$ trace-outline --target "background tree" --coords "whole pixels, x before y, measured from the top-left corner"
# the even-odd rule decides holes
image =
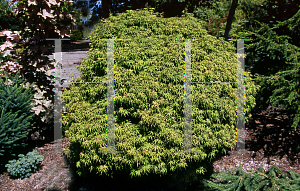
[[[19,56],[18,64],[22,66],[19,73],[30,83],[36,82],[36,93],[42,92],[40,96],[45,100],[42,100],[51,103],[43,103],[39,105],[45,111],[36,116],[37,125],[35,130],[39,132],[41,136],[40,138],[53,140],[53,114],[54,110],[53,106],[54,100],[53,84],[51,82],[52,76],[47,76],[45,70],[54,68],[45,53],[49,52],[48,47],[54,44],[54,42],[44,40],[47,38],[62,38],[69,35],[70,36],[72,25],[75,21],[71,14],[69,14],[71,7],[64,2],[60,1],[58,3],[55,1],[30,1],[26,0],[20,1],[13,0],[11,4],[17,3],[16,4],[15,14],[17,18],[23,18],[22,25],[20,25],[21,30],[19,33],[19,42],[15,48],[15,55]],[[45,117],[46,121],[41,120]],[[45,127],[49,127],[46,130]]]
[[[287,110],[280,114],[289,116],[290,128],[286,129],[291,133],[299,127],[299,81],[299,42],[294,39],[299,39],[299,15],[297,15],[299,10],[299,1],[291,1],[241,0],[237,7],[233,21],[232,27],[229,33],[229,38],[242,39],[254,39],[251,41],[245,41],[245,52],[247,56],[245,60],[245,64],[246,70],[257,76],[256,83],[262,87],[256,98],[257,102],[257,106],[254,111],[259,112],[267,109],[268,105],[274,108],[279,107],[283,107]],[[213,7],[208,4],[203,3],[198,7],[194,11],[196,17],[206,22],[207,29],[211,35],[221,37],[225,27],[224,26],[228,13],[221,9],[229,10],[230,6],[228,1],[212,2]],[[295,145],[300,144],[300,141],[295,140]],[[281,14],[286,12],[290,10],[289,14]],[[236,44],[236,40],[230,42]],[[224,19],[222,23],[222,16]]]
[[[208,31],[208,33],[214,36],[220,37],[224,37],[227,22],[229,13],[230,8],[231,10],[232,5],[230,1],[223,1],[211,0],[209,1],[199,1],[199,3],[197,6],[191,7],[192,5],[187,0],[187,4],[188,12],[194,13],[195,17],[198,18],[203,21],[207,23],[205,26]],[[232,28],[235,28],[237,23],[241,22],[244,18],[244,14],[240,8],[240,6],[238,6],[235,12],[235,16],[232,17]]]
[[[265,60],[258,60],[258,63],[254,63],[255,69],[263,73],[258,77],[258,81],[263,87],[259,95],[259,109],[265,109],[270,103],[273,108],[279,107],[280,105],[286,107],[286,112],[283,114],[294,115],[290,120],[291,126],[295,131],[298,125],[300,110],[299,106],[300,102],[299,85],[299,52],[300,46],[295,45],[293,40],[291,42],[292,36],[284,35],[278,31],[289,28],[290,34],[297,31],[299,32],[299,26],[295,20],[300,20],[300,10],[292,17],[284,21],[275,23],[272,28],[264,23],[259,23],[262,25],[261,30],[254,32],[249,32],[256,37],[255,42],[246,46],[249,49],[254,49],[255,51],[249,52],[250,57],[258,51],[265,55]],[[272,65],[269,63],[266,60],[272,63]],[[264,68],[265,65],[269,68]],[[255,70],[251,71],[255,73]]]
[[[181,15],[182,10],[184,10],[186,3],[178,1],[179,0],[161,0],[157,1],[153,0],[111,0],[102,1],[101,3],[96,0],[90,0],[89,2],[90,8],[93,8],[93,14],[91,19],[90,19],[92,22],[88,24],[98,23],[95,21],[99,20],[98,21],[103,18],[108,18],[110,11],[115,17],[117,13],[127,12],[125,11],[128,10],[133,10],[145,8],[147,3],[148,3],[147,8],[154,8],[159,12],[164,12],[166,16],[166,17],[171,16]],[[81,6],[85,6],[83,2],[79,1],[75,1],[74,5],[78,8]]]
[[[20,26],[22,22],[23,18],[17,18],[14,14],[13,9],[14,8],[10,6],[9,1],[4,0],[0,0],[0,31],[3,31],[4,29],[12,31],[19,31],[20,29],[19,25]],[[2,37],[0,41],[1,44],[6,40],[5,37]]]
[[[293,40],[299,38],[299,24],[296,22],[299,21],[299,6],[296,2],[276,3],[269,1],[261,1],[260,5],[255,2],[251,2],[243,1],[240,7],[245,14],[242,22],[236,23],[238,27],[233,27],[231,35],[232,38],[252,38],[253,41],[245,42],[245,52],[247,56],[246,63],[247,68],[253,73],[259,76],[256,81],[262,87],[257,97],[257,111],[265,110],[270,104],[273,108],[285,106],[286,110],[283,114],[290,116],[290,122],[291,128],[289,131],[294,130],[298,127],[299,119],[299,46],[299,42]],[[288,7],[295,13],[283,16],[277,13],[287,11]]]
[[[230,10],[229,15],[227,19],[226,29],[225,30],[225,34],[224,36],[225,40],[228,40],[228,37],[231,26],[235,12],[236,8],[237,8],[238,0],[233,0],[232,3]]]

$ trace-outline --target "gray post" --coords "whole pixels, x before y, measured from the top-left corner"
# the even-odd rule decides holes
[[[237,121],[238,139],[237,146],[238,152],[247,153],[252,151],[245,151],[245,135],[244,110],[244,96],[245,92],[244,79],[245,64],[244,59],[244,40],[253,40],[251,39],[238,39],[237,52],[237,87],[237,111],[238,109],[237,116]],[[176,151],[176,153],[184,153],[201,152],[199,151],[192,151],[192,131],[191,127],[192,123],[192,116],[191,105],[192,101],[191,86],[191,80],[188,76],[192,76],[191,71],[191,39],[175,39],[178,40],[185,40],[185,81],[185,93],[186,97],[185,102],[185,116],[184,139],[184,151]],[[213,84],[212,81],[208,83]],[[237,40],[235,39],[228,39],[231,40]],[[226,83],[232,83],[231,81]],[[199,40],[198,38],[194,40]],[[216,82],[219,83],[221,82]]]
[[[244,134],[245,130],[245,126],[244,119],[245,121],[244,104],[244,96],[245,92],[244,79],[245,63],[244,58],[244,40],[239,39],[237,42],[237,55],[238,59],[237,70],[237,84],[238,82],[237,89],[237,132],[238,136],[237,145],[237,150],[245,150],[245,143],[244,139],[245,135]]]
[[[185,93],[184,108],[185,106],[184,115],[185,120],[184,123],[184,150],[187,151],[191,151],[192,147],[192,99],[192,95],[191,78],[189,77],[192,77],[191,68],[191,41],[192,40],[189,39],[185,40]]]
[[[123,40],[121,39],[99,39],[102,40],[108,40],[107,43],[107,72],[108,70],[107,79],[107,100],[108,104],[107,109],[107,134],[108,132],[107,138],[108,136],[107,143],[107,151],[99,151],[99,153],[124,153],[124,151],[116,151],[115,148],[115,129],[114,108],[114,40]]]
[[[184,109],[185,107],[184,114],[184,151],[175,151],[175,153],[201,153],[201,151],[192,151],[192,91],[191,82],[192,78],[191,65],[191,39],[177,39],[175,40],[185,40],[185,84],[184,89],[185,87],[185,92]],[[193,40],[201,40],[199,39],[192,39]]]
[[[62,97],[61,88],[62,86],[60,82],[61,80],[61,70],[62,66],[61,61],[62,61],[61,40],[70,40],[68,39],[56,39],[48,38],[45,40],[55,40],[55,50],[54,54],[55,64],[55,88],[54,93],[55,91],[54,102],[54,145],[55,149],[54,153],[61,153],[62,151],[62,128],[61,130],[62,122],[61,123],[62,116],[62,104],[61,95]]]
[[[245,98],[244,97],[245,93],[244,78],[245,67],[244,52],[244,40],[253,40],[251,39],[228,39],[231,40],[237,40],[237,91],[237,123],[236,125],[238,137],[237,138],[237,151],[235,152],[242,153],[253,153],[253,151],[246,151],[245,148],[245,123],[244,102]],[[231,150],[229,153],[233,153]]]
[[[69,39],[53,39],[49,38],[48,40],[55,40],[55,52],[54,56],[55,62],[55,88],[54,93],[55,91],[54,104],[54,135],[55,149],[54,153],[62,153],[62,128],[61,130],[62,122],[61,123],[62,116],[62,99],[61,101],[62,94],[61,89],[62,85],[60,82],[62,77],[61,74],[62,64],[61,66],[62,57],[61,44],[61,40],[71,40]],[[107,112],[108,126],[107,125],[108,131],[108,151],[102,151],[102,153],[124,153],[124,151],[115,151],[115,139],[114,134],[115,136],[114,117],[114,62],[113,58],[114,52],[114,40],[118,39],[108,39],[107,45],[108,57],[107,56],[108,78],[107,82],[108,88],[108,108]],[[58,53],[60,53],[60,58],[58,54]],[[73,81],[68,83],[74,83]],[[80,83],[85,83],[84,81]]]

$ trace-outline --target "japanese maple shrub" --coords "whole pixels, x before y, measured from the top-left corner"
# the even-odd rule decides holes
[[[116,151],[124,151],[124,153],[98,153],[107,150],[107,141],[107,87],[106,83],[98,84],[71,84],[71,89],[64,94],[63,98],[66,102],[65,106],[68,114],[63,116],[62,124],[66,134],[69,138],[70,144],[69,148],[65,150],[67,156],[73,160],[77,167],[77,172],[80,176],[92,172],[107,176],[112,176],[119,173],[126,173],[132,177],[145,177],[149,174],[179,176],[189,171],[195,174],[204,174],[208,168],[200,162],[216,157],[216,155],[233,149],[236,126],[236,98],[237,86],[229,83],[208,85],[204,84],[192,84],[192,145],[194,150],[201,153],[174,153],[184,150],[184,101],[185,41],[175,39],[202,39],[197,41],[192,41],[192,81],[203,82],[211,81],[234,82],[237,77],[237,58],[236,49],[233,44],[209,35],[203,27],[203,22],[194,18],[192,14],[186,14],[182,17],[164,18],[160,14],[145,10],[137,11],[130,10],[117,16],[113,16],[97,27],[90,35],[91,42],[90,46],[89,57],[83,61],[79,68],[83,73],[80,80],[87,81],[103,82],[107,81],[107,41],[102,39],[124,39],[114,42],[114,69],[115,91],[114,105],[115,127],[115,143]],[[255,97],[257,88],[251,78],[249,73],[245,73],[246,98],[245,103],[245,121],[249,121],[251,109],[255,106]]]

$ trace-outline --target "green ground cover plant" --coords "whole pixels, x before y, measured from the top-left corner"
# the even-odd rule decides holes
[[[89,55],[78,68],[84,73],[79,80],[85,81],[102,82],[107,82],[107,42],[99,39],[125,39],[121,41],[115,41],[114,46],[115,113],[115,138],[116,150],[125,153],[109,154],[101,153],[97,151],[106,151],[107,137],[107,105],[107,84],[70,84],[71,89],[63,94],[68,115],[63,115],[63,129],[70,142],[69,148],[65,150],[67,157],[76,163],[77,173],[81,176],[94,172],[100,175],[112,177],[117,174],[126,174],[129,178],[138,177],[147,178],[147,175],[169,176],[174,180],[178,177],[187,180],[192,177],[206,173],[207,162],[219,155],[233,149],[235,143],[236,117],[236,97],[237,85],[228,83],[211,85],[197,84],[192,84],[192,116],[193,149],[201,153],[174,153],[184,149],[184,100],[185,46],[184,42],[175,39],[202,39],[198,41],[192,41],[192,71],[193,81],[201,82],[214,81],[231,82],[236,81],[237,71],[237,54],[233,43],[224,41],[224,39],[211,36],[203,27],[204,23],[187,13],[181,17],[163,18],[161,14],[146,10],[128,11],[117,16],[112,16],[96,28],[89,37],[91,41]],[[259,87],[254,84],[249,73],[245,72],[245,122],[249,120],[251,111],[255,105],[254,97]]]

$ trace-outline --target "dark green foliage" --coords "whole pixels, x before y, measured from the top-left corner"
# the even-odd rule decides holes
[[[73,41],[78,41],[83,39],[83,32],[80,30],[75,30],[70,37],[70,40]]]
[[[242,165],[228,172],[221,172],[220,174],[214,173],[211,177],[215,179],[213,181],[205,180],[202,182],[206,185],[211,187],[209,190],[232,191],[241,191],[243,190],[248,191],[252,191],[257,190],[255,191],[266,190],[272,191],[283,190],[289,190],[291,191],[300,190],[300,175],[292,171],[288,170],[289,176],[281,171],[277,165],[273,165],[265,174],[262,166],[256,171],[251,170],[247,173],[242,170]]]
[[[300,9],[294,16],[282,22],[279,21],[271,28],[268,24],[255,21],[261,25],[261,28],[257,31],[244,32],[245,37],[254,37],[254,40],[250,43],[245,45],[245,51],[249,59],[249,65],[253,66],[252,73],[256,72],[262,75],[257,78],[257,83],[262,87],[257,96],[257,101],[260,109],[264,109],[271,104],[272,107],[275,108],[281,105],[286,107],[286,114],[295,115],[290,120],[291,126],[295,131],[300,121],[300,106],[299,108],[300,101],[299,86],[300,76],[299,65],[300,67],[299,58],[299,43],[295,41],[288,35],[284,35],[284,30],[288,30],[290,34],[299,33],[299,25],[294,21],[300,19]]]
[[[299,7],[293,8],[293,16],[289,16],[286,20],[280,21],[274,19],[279,16],[276,11],[270,11],[271,3],[264,0],[254,1],[247,1],[242,2],[241,7],[245,15],[245,16],[240,23],[236,23],[238,26],[234,28],[231,37],[235,39],[254,39],[251,41],[245,41],[246,64],[246,68],[251,70],[251,74],[257,74],[258,76],[256,80],[257,84],[262,87],[256,97],[257,105],[256,111],[258,112],[265,109],[270,105],[274,108],[279,107],[286,107],[286,112],[281,114],[289,115],[293,115],[289,118],[291,126],[295,131],[299,123],[300,115],[299,100],[300,102],[299,85],[299,42],[294,39],[299,39],[299,24],[294,21],[299,21],[300,17]],[[286,9],[283,5],[283,7],[276,7],[283,10]],[[272,13],[275,15],[268,15],[268,13]],[[264,7],[269,7],[266,11]],[[295,13],[296,9],[299,11]],[[285,17],[287,15],[281,15]]]
[[[204,26],[208,30],[208,34],[210,34],[217,37],[223,37],[224,35],[226,25],[229,13],[229,11],[231,7],[231,1],[219,1],[213,0],[211,1],[205,1],[201,2],[198,6],[195,6],[192,10],[192,7],[188,6],[189,10],[189,11],[193,11],[195,17],[200,19],[206,23]],[[235,12],[235,16],[233,20],[232,28],[234,28],[236,23],[238,23],[241,16],[241,12],[238,7]]]
[[[27,153],[25,157],[22,153],[18,155],[19,159],[17,160],[10,160],[9,163],[4,166],[7,167],[7,170],[11,176],[18,177],[23,178],[21,179],[28,177],[38,169],[39,165],[39,163],[43,161],[44,157],[45,156],[39,155],[39,154],[35,149],[34,151]]]
[[[62,120],[63,128],[67,129],[66,134],[69,138],[70,146],[66,155],[76,163],[78,175],[85,175],[92,171],[105,176],[112,176],[121,172],[132,177],[142,177],[147,178],[149,174],[177,176],[184,180],[187,171],[202,175],[208,168],[201,162],[211,160],[219,154],[233,149],[236,126],[236,98],[237,86],[229,83],[209,85],[203,84],[192,84],[193,144],[193,149],[202,153],[175,153],[175,151],[184,151],[184,105],[185,41],[179,41],[175,39],[202,39],[198,41],[192,41],[192,71],[193,81],[216,81],[229,82],[236,81],[237,73],[237,59],[236,48],[230,43],[207,34],[202,22],[193,17],[192,14],[186,14],[182,17],[164,18],[159,14],[152,11],[143,10],[141,11],[130,11],[111,17],[93,31],[90,37],[91,41],[89,58],[84,60],[78,69],[83,72],[80,80],[102,82],[107,81],[107,42],[99,39],[125,39],[114,42],[115,116],[115,142],[117,151],[122,151],[126,153],[109,154],[98,153],[106,150],[107,138],[107,105],[107,84],[70,84],[71,90],[64,93],[63,98],[66,102],[65,107],[68,113]],[[257,89],[249,74],[245,71],[245,120],[249,120],[251,111],[255,104],[254,96]]]
[[[285,6],[286,1],[282,1],[272,9],[274,1],[257,0],[257,1],[246,0],[241,2],[240,7],[237,8],[236,17],[242,22],[234,22],[232,30],[231,37],[235,39],[254,39],[251,41],[245,41],[246,65],[246,69],[250,69],[253,74],[258,74],[257,83],[261,88],[256,98],[257,102],[257,112],[264,110],[270,105],[274,108],[279,107],[286,107],[285,115],[293,115],[289,118],[291,127],[295,130],[299,124],[300,116],[300,110],[299,103],[300,99],[299,88],[299,41],[294,39],[299,39],[299,33],[300,26],[298,22],[300,18],[299,2],[289,2],[298,4]],[[200,7],[196,15],[200,18],[210,17],[209,13],[201,11],[205,9]],[[216,13],[223,13],[218,10],[219,6],[215,7],[212,15],[219,19],[221,16]],[[237,15],[239,9],[243,10],[244,14]],[[287,14],[281,14],[285,9]],[[291,12],[287,11],[291,8]]]
[[[211,35],[216,36],[224,36],[225,26],[226,28],[227,17],[230,9],[231,3],[230,1],[221,2],[219,1],[215,1],[217,2],[212,2],[212,4],[206,3],[202,5],[197,7],[198,8],[194,10],[195,17],[200,19],[206,22],[205,27]]]
[[[0,29],[1,33],[5,28],[7,30],[16,31],[20,30],[20,26],[23,20],[22,18],[17,18],[13,13],[12,7],[11,9],[9,6],[9,1],[5,0],[0,0]]]
[[[31,130],[29,125],[34,124],[32,120],[35,114],[30,111],[32,107],[31,103],[33,98],[33,90],[29,88],[27,90],[21,86],[27,82],[24,78],[18,79],[19,71],[13,80],[10,75],[9,77],[14,84],[9,85],[5,85],[2,78],[0,80],[0,142],[0,155],[3,155],[4,152],[7,151],[11,153],[14,146],[22,146],[24,147],[28,144],[19,142],[27,137],[27,132]]]
[[[262,97],[261,101],[268,100],[263,104],[271,103],[271,106],[275,108],[282,105],[286,106],[286,110],[284,114],[287,115],[293,114],[292,118],[288,119],[292,129],[293,128],[296,132],[300,119],[300,93],[299,91],[300,87],[299,82],[300,84],[300,64],[298,63],[291,67],[287,68],[287,70],[277,72],[276,74],[269,77],[263,77],[259,78],[261,86],[265,87],[261,89],[263,93],[264,92],[271,92],[267,98]],[[273,91],[270,91],[270,87],[271,89]]]

